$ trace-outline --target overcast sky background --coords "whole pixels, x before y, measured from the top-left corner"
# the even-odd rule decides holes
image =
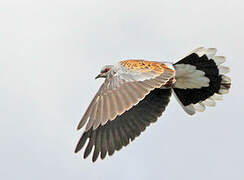
[[[23,0],[0,0],[0,179],[15,180],[20,179],[35,180],[98,179],[116,180],[129,179],[138,179],[142,180],[152,178],[167,180],[244,180],[244,143],[243,93],[244,83],[243,79],[244,51],[244,4],[242,0],[206,0],[202,1],[190,0],[122,0]],[[176,61],[185,54],[199,46],[212,47],[218,48],[218,54],[227,56],[227,65],[231,67],[232,87],[230,93],[224,97],[224,101],[218,102],[216,108],[209,108],[203,113],[199,113],[191,117],[185,114],[172,96],[171,102],[163,116],[154,124],[149,127],[143,134],[127,147],[102,161],[98,160],[95,164],[91,163],[91,156],[87,160],[82,160],[83,152],[75,155],[73,151],[82,131],[77,132],[76,127],[81,117],[103,80],[93,80],[104,64],[112,64],[120,60],[130,58],[140,58],[159,61]]]

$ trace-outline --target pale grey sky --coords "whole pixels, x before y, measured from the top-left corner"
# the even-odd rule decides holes
[[[244,3],[240,0],[206,0],[202,1],[190,0],[105,0],[0,0],[0,133],[0,178],[6,180],[23,179],[27,180],[78,179],[106,179],[110,180],[135,179],[145,180],[150,178],[168,180],[240,180],[244,179],[243,109],[244,105],[243,93],[244,83],[243,79],[244,51],[243,45],[244,37]],[[127,147],[102,161],[98,160],[95,164],[91,163],[91,159],[83,160],[81,154],[73,154],[74,148],[82,132],[77,132],[76,127],[92,97],[102,82],[93,80],[102,66],[127,58],[140,58],[161,61],[175,61],[191,50],[200,46],[218,48],[218,54],[227,56],[227,64],[231,69],[231,75],[233,83],[230,93],[224,97],[224,101],[218,102],[216,108],[209,108],[204,112],[191,117],[185,114],[173,98],[164,115],[154,124],[149,127],[143,134]]]

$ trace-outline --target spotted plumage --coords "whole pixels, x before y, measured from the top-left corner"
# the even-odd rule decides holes
[[[161,74],[166,70],[164,69],[171,70],[173,72],[174,70],[168,67],[168,66],[161,62],[150,61],[142,60],[125,60],[120,62],[120,64],[124,67],[130,70],[134,70],[135,71],[147,73],[148,72],[153,72],[157,74]]]

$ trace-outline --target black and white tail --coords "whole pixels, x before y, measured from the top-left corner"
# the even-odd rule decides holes
[[[190,53],[185,57],[178,62],[173,65],[176,71],[176,82],[173,88],[175,96],[177,100],[188,114],[193,115],[197,111],[201,112],[205,110],[205,106],[215,106],[215,100],[222,100],[222,95],[228,93],[231,83],[231,79],[224,74],[229,73],[229,68],[222,65],[225,61],[225,56],[215,56],[217,50],[213,48],[206,49],[202,47],[195,50]]]

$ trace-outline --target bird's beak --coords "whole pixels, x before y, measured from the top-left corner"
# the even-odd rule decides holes
[[[96,79],[101,78],[101,74],[99,74],[99,75],[94,78]]]

